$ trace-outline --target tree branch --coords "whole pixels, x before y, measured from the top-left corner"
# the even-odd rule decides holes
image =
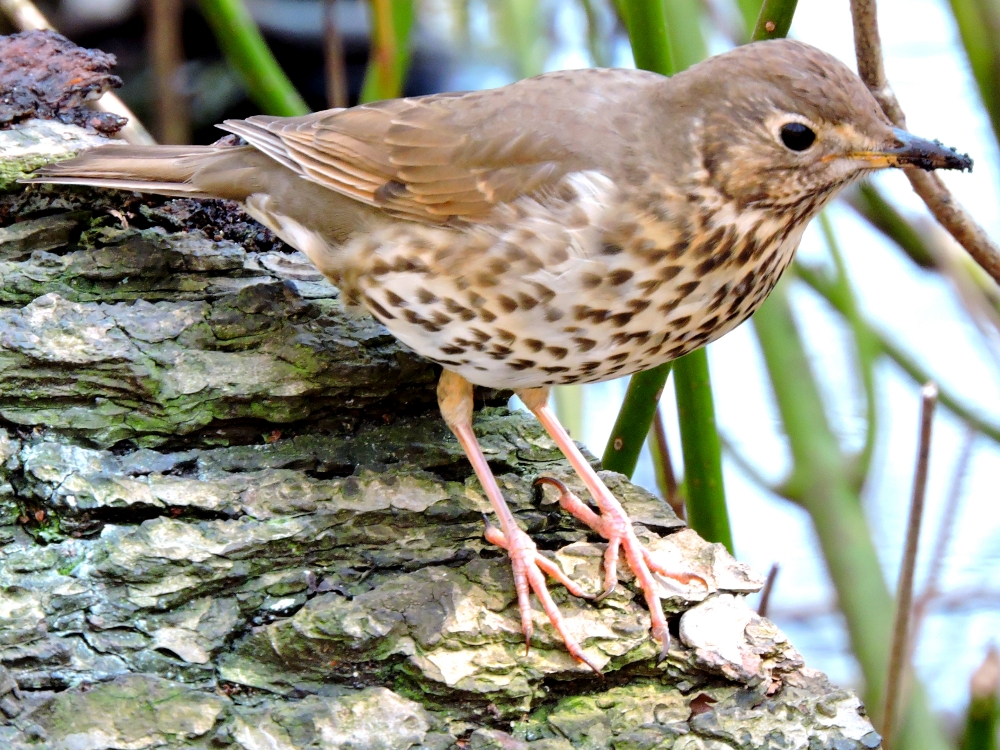
[[[937,220],[996,281],[1000,284],[1000,250],[985,232],[954,198],[939,176],[911,167],[904,170],[913,188]],[[851,6],[859,73],[885,113],[897,127],[906,128],[905,116],[886,78],[877,23],[875,0],[851,0]]]

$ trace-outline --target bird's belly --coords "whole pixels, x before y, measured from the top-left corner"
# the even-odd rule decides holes
[[[756,244],[745,254],[741,241],[727,242],[725,256],[707,264],[706,250],[681,248],[659,258],[639,233],[620,245],[608,241],[608,229],[589,225],[570,227],[545,224],[522,233],[518,240],[488,232],[464,233],[429,226],[396,231],[395,236],[369,238],[354,254],[370,259],[364,272],[357,275],[352,296],[362,302],[394,335],[417,352],[479,385],[504,389],[530,388],[557,384],[597,382],[653,367],[699,348],[737,326],[760,305],[791,258],[802,231],[787,233],[778,241]]]

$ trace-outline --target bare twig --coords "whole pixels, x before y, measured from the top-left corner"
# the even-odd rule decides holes
[[[657,406],[651,427],[651,433],[656,449],[657,479],[663,485],[660,489],[666,501],[677,516],[681,519],[685,519],[685,505],[678,491],[678,486],[670,455],[669,446],[666,436],[661,410]]]
[[[881,41],[878,28],[876,0],[851,0],[851,7],[858,68],[859,74],[888,117],[900,128],[905,128],[905,117],[891,88],[888,83],[884,68]]]
[[[984,231],[954,198],[939,176],[911,167],[904,170],[914,190],[923,200],[932,214],[991,276],[1000,284],[1000,249],[989,238]],[[858,68],[860,75],[890,120],[898,127],[906,128],[905,116],[885,76],[876,12],[876,0],[851,0]]]
[[[886,681],[885,702],[881,732],[883,739],[883,750],[889,750],[893,739],[897,707],[902,703],[901,698],[904,668],[909,651],[908,633],[912,607],[914,573],[923,514],[930,452],[934,408],[937,400],[938,390],[936,384],[928,383],[921,390],[921,414],[918,452],[904,552],[897,589],[897,599],[891,652]]]
[[[959,510],[964,482],[968,469],[977,432],[972,427],[967,425],[961,450],[955,466],[944,509],[942,514],[934,547],[930,559],[930,567],[924,587],[914,606],[913,621],[913,641],[917,642],[930,602],[939,595],[939,581]]]
[[[182,87],[181,74],[183,63],[182,18],[184,8],[181,0],[153,0],[149,4],[149,20],[148,41],[156,86],[156,101],[158,133],[161,142],[169,144],[184,144],[190,142],[191,136],[187,105]]]
[[[757,612],[762,617],[767,617],[769,608],[770,600],[780,568],[779,563],[775,563],[771,566],[762,590]]]
[[[908,167],[905,171],[915,191],[923,200],[932,214],[969,253],[972,257],[996,282],[1000,284],[1000,249],[992,241],[985,232],[953,197],[939,176]]]
[[[128,122],[119,132],[120,136],[129,143],[144,145],[155,144],[155,140],[131,111],[118,96],[108,90],[91,106],[100,111],[113,113],[127,118]],[[20,31],[41,30],[56,30],[30,0],[0,0],[0,9]]]
[[[324,54],[327,104],[332,108],[343,108],[348,106],[348,85],[344,57],[344,50],[343,41],[335,19],[336,0],[325,0],[323,8],[324,12]]]

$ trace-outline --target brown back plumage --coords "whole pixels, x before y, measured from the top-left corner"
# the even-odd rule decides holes
[[[595,167],[595,140],[615,137],[612,112],[627,100],[640,97],[645,86],[664,79],[641,71],[613,70],[585,70],[544,75],[495,90],[391,100],[345,110],[333,110],[295,118],[258,117],[223,123],[223,128],[240,136],[282,164],[321,185],[397,216],[427,222],[442,222],[454,217],[467,220],[483,219],[500,203],[553,186],[568,171]],[[571,127],[582,120],[584,127]]]

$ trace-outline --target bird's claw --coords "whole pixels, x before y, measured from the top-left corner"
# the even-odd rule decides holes
[[[604,559],[605,589],[593,600],[600,603],[616,590],[618,553],[619,548],[624,552],[627,563],[635,575],[637,584],[643,591],[653,622],[653,638],[662,645],[656,663],[660,663],[666,658],[670,644],[670,638],[653,574],[657,574],[677,581],[685,585],[696,581],[708,589],[709,583],[698,574],[672,571],[654,559],[649,551],[639,540],[634,533],[631,522],[617,501],[602,504],[603,515],[598,515],[572,492],[561,480],[548,476],[540,476],[535,481],[535,485],[548,484],[556,488],[560,493],[559,502],[561,507],[608,540],[608,551]]]
[[[670,644],[670,638],[668,634],[663,642],[659,653],[656,659],[656,664],[659,665],[663,663],[667,658]]]
[[[592,598],[595,603],[600,603],[614,592],[617,588],[617,581],[616,583],[606,588],[598,595]]]
[[[541,475],[536,477],[532,484],[533,488],[548,484],[554,487],[562,494],[569,494],[570,491],[565,483],[555,477],[547,475]]]
[[[506,550],[511,560],[522,625],[522,632],[525,638],[525,656],[530,655],[530,645],[533,629],[531,622],[530,593],[534,593],[540,602],[547,616],[573,658],[587,666],[600,676],[600,668],[588,658],[574,637],[569,633],[564,619],[547,588],[545,576],[550,576],[567,588],[571,594],[583,598],[592,598],[567,577],[553,562],[539,553],[534,543],[526,533],[516,527],[509,536],[491,524],[487,516],[485,520],[486,527],[485,536],[488,541]]]

